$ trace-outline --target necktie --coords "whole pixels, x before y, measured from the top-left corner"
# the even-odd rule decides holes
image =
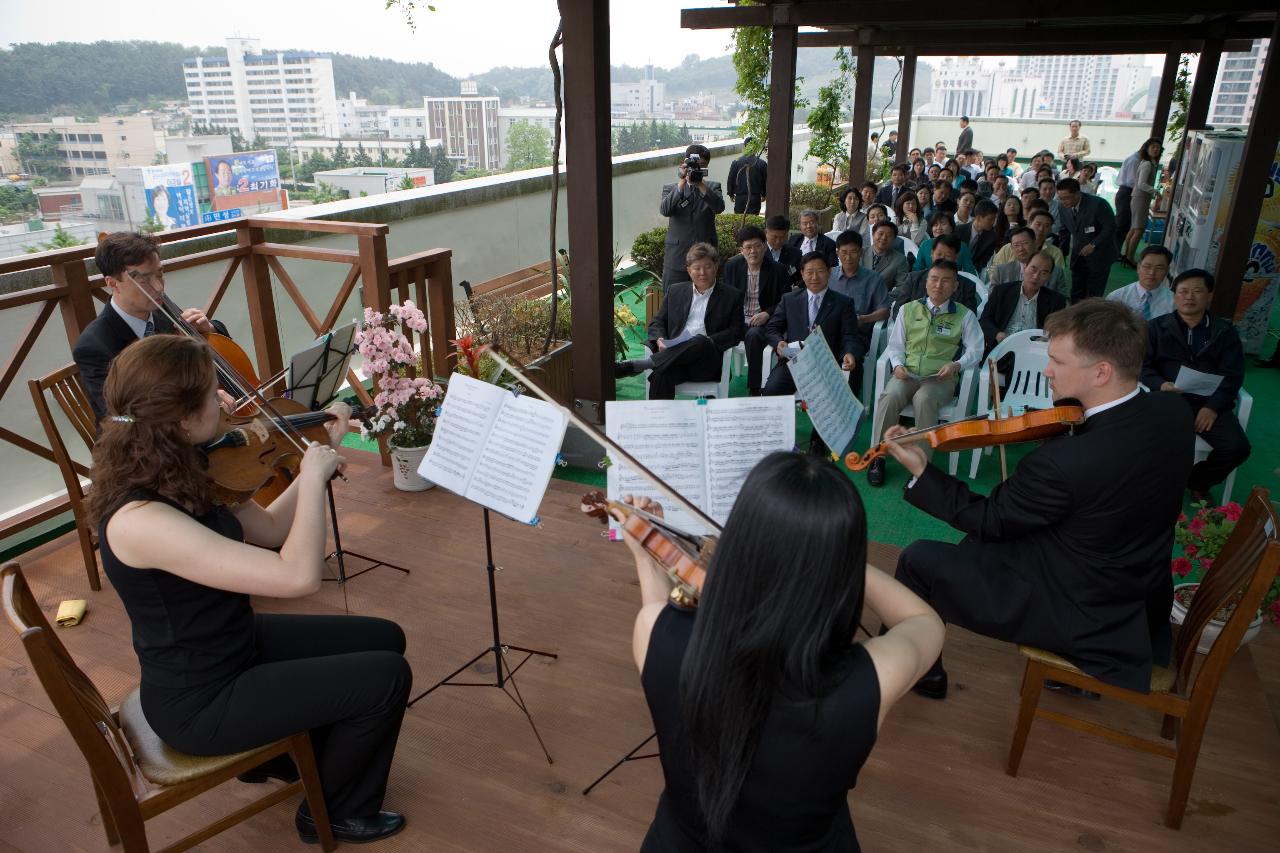
[[[816,320],[821,301],[820,295],[811,293],[809,296],[809,325],[811,328],[816,324]]]
[[[1151,320],[1150,292],[1144,291],[1140,298],[1140,303],[1141,313],[1144,320]]]
[[[152,319],[149,318],[146,322],[144,328],[143,337],[149,337],[155,334],[155,325]]]

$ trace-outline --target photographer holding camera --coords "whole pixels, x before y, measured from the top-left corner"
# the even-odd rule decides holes
[[[696,243],[716,244],[715,216],[725,210],[725,203],[720,183],[706,180],[706,172],[710,159],[710,152],[704,145],[692,144],[686,150],[686,160],[679,166],[677,182],[664,185],[659,212],[670,220],[665,243],[663,274],[664,291],[676,282],[690,280],[684,260],[690,248]]]

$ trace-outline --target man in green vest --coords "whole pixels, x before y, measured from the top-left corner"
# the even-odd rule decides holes
[[[958,284],[958,267],[954,262],[943,259],[932,262],[926,281],[926,297],[902,305],[893,325],[886,351],[893,374],[876,402],[873,422],[872,447],[879,443],[887,427],[897,423],[902,411],[908,404],[912,405],[916,427],[929,427],[938,424],[938,410],[954,398],[957,381],[964,371],[976,365],[984,352],[984,337],[976,314],[952,298]],[[868,468],[868,484],[882,487],[885,477],[885,459],[880,457]]]

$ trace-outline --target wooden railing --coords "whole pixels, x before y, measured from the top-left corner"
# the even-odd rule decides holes
[[[222,270],[204,305],[205,314],[214,317],[238,269],[243,281],[259,376],[276,376],[285,366],[272,274],[315,335],[331,331],[357,283],[362,283],[363,305],[381,313],[391,304],[393,288],[400,302],[411,295],[429,316],[428,331],[420,343],[425,358],[429,351],[434,371],[443,376],[450,372],[451,340],[455,338],[450,249],[432,249],[389,262],[387,256],[387,225],[317,220],[282,220],[254,217],[172,231],[156,236],[164,244],[206,237],[235,236],[235,244],[163,259],[165,272],[222,262]],[[55,311],[59,311],[69,351],[99,310],[94,299],[105,303],[108,297],[100,274],[91,274],[86,262],[93,258],[95,246],[83,246],[0,260],[0,276],[47,268],[52,283],[0,295],[0,312],[39,303],[40,307],[12,345],[0,371],[0,400],[23,373],[24,363]],[[317,311],[279,259],[294,258],[348,265],[332,303]],[[68,499],[59,496],[0,522],[0,540],[68,511]],[[355,237],[356,249],[337,249],[267,241],[267,230],[337,234]],[[7,452],[6,444],[55,464],[52,450],[43,443],[0,426],[0,453]],[[367,404],[370,397],[353,372],[348,376],[355,393]]]

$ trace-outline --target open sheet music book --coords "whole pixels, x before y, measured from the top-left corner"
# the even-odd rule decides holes
[[[691,401],[627,401],[606,403],[606,434],[715,521],[724,525],[746,475],[768,452],[793,449],[795,441],[795,402],[792,396]],[[713,532],[618,459],[607,470],[607,495],[615,501],[628,494],[651,498],[663,505],[665,518],[677,529],[700,535]]]
[[[472,501],[523,523],[534,523],[566,431],[568,417],[559,409],[534,397],[515,394],[497,386],[456,373],[451,376],[430,447],[419,468],[419,475]]]
[[[814,428],[833,454],[841,454],[851,442],[857,431],[864,408],[850,390],[847,375],[840,368],[827,343],[821,330],[815,330],[808,337],[798,355],[788,365],[797,388],[796,397],[805,401],[806,409]],[[864,364],[864,370],[875,369],[874,363]]]

